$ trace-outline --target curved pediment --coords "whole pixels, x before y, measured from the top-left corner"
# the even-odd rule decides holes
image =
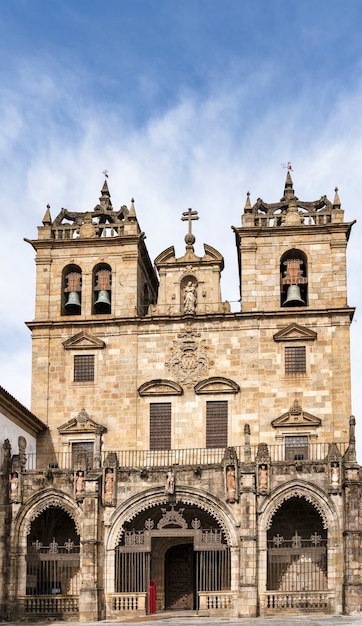
[[[140,396],[166,396],[175,395],[179,396],[183,394],[183,388],[176,382],[171,380],[163,379],[153,379],[155,380],[148,381],[144,383],[138,388],[138,392]]]
[[[227,393],[231,394],[235,394],[240,392],[240,387],[237,383],[230,379],[222,377],[211,377],[201,381],[194,386],[194,390],[196,394],[223,394]]]
[[[103,349],[106,345],[104,341],[84,331],[81,332],[69,338],[63,342],[64,349],[68,350],[70,349],[74,350],[93,349]]]
[[[168,263],[176,260],[174,246],[170,246],[170,247],[166,249],[157,256],[154,262],[156,266],[163,263]]]
[[[309,328],[293,323],[280,330],[275,334],[273,336],[274,341],[296,341],[301,340],[308,341],[312,341],[317,339],[317,333]]]

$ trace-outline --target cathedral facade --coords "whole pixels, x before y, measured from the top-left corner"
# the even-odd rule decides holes
[[[362,469],[356,461],[354,419],[351,413],[349,332],[354,310],[347,303],[346,248],[353,223],[346,223],[337,190],[333,200],[299,201],[288,171],[282,200],[272,203],[246,201],[240,226],[232,227],[236,244],[235,268],[239,271],[241,308],[236,313],[222,298],[220,284],[224,256],[209,244],[204,244],[204,256],[195,255],[192,222],[200,217],[191,208],[181,216],[186,231],[184,256],[176,257],[174,247],[168,247],[151,262],[133,203],[114,210],[106,181],[94,211],[73,212],[63,209],[53,220],[48,206],[36,239],[28,240],[36,252],[35,319],[27,324],[32,334],[32,414],[39,420],[35,452],[27,453],[25,437],[19,454],[3,441],[3,545],[11,551],[1,601],[3,617],[97,620],[172,610],[197,611],[199,615],[248,616],[314,612],[338,614],[362,611]]]

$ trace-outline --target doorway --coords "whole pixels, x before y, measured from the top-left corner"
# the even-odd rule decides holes
[[[195,607],[195,572],[193,544],[183,544],[170,548],[167,552],[165,558],[165,606],[166,610],[193,610]]]

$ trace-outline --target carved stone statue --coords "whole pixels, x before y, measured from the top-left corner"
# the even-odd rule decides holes
[[[19,476],[18,472],[12,472],[10,476],[9,477],[10,497],[10,501],[13,502],[19,502],[20,492],[19,494],[20,489],[20,485]]]
[[[105,477],[104,498],[105,502],[108,503],[112,503],[113,499],[114,479],[114,474],[113,469],[109,468],[106,470]]]
[[[235,467],[231,465],[227,467],[226,474],[226,478],[227,494],[230,498],[230,496],[235,496],[236,488],[236,487]]]
[[[166,493],[171,494],[175,493],[174,492],[174,483],[175,479],[174,478],[174,474],[172,470],[171,470],[167,472],[166,476],[165,489]]]
[[[331,487],[334,488],[338,488],[339,486],[339,466],[337,462],[333,462],[331,466]]]
[[[258,479],[259,493],[263,495],[267,493],[268,489],[268,472],[267,465],[263,464],[259,466],[258,475]]]
[[[196,289],[192,281],[189,281],[187,285],[184,290],[184,314],[191,314],[195,313],[196,309],[197,297]]]
[[[84,493],[84,472],[81,470],[80,470],[76,472],[75,489],[76,495]]]

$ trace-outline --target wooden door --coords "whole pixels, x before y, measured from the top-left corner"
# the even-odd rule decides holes
[[[195,591],[194,576],[194,558],[193,547],[190,543],[186,545],[181,545],[170,548],[166,554],[165,565],[165,590],[166,594],[165,603],[168,610],[194,610],[194,595]]]

